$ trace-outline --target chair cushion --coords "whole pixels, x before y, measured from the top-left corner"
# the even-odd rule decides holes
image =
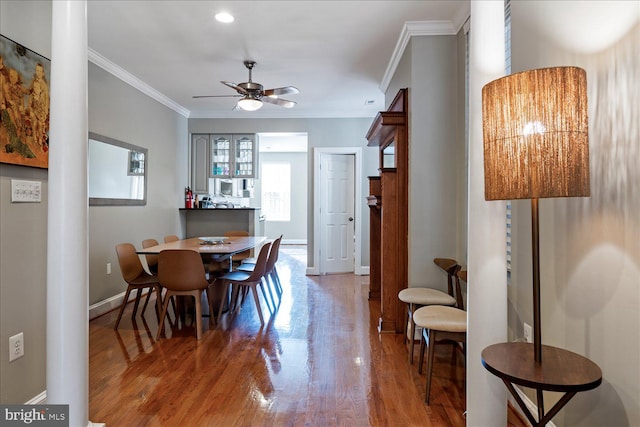
[[[421,305],[441,305],[452,306],[456,304],[456,300],[446,292],[430,288],[416,287],[402,289],[398,294],[398,298],[405,303],[411,303]]]
[[[466,332],[467,328],[467,315],[466,311],[458,309],[454,307],[433,305],[420,308],[414,312],[414,321],[416,325],[428,329],[449,332]]]

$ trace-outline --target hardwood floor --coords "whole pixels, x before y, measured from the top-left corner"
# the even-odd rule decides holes
[[[375,305],[367,300],[368,277],[353,274],[305,277],[305,251],[283,245],[278,266],[284,292],[275,314],[270,315],[263,300],[262,305],[267,324],[261,328],[253,301],[248,297],[237,314],[224,316],[220,326],[211,328],[205,319],[203,339],[197,342],[193,325],[166,327],[166,338],[156,341],[157,322],[151,304],[144,316],[131,320],[132,303],[127,306],[118,331],[113,331],[117,310],[90,321],[90,374],[89,419],[111,426],[417,426],[464,426],[465,393],[463,356],[442,345],[437,353],[430,405],[424,403],[425,376],[417,374],[417,356],[413,366],[409,365],[401,334],[377,334],[375,317],[370,314]]]

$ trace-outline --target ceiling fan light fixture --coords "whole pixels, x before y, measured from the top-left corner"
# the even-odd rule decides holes
[[[220,12],[215,15],[215,19],[219,22],[224,23],[232,23],[234,20],[234,16],[226,12]]]
[[[248,96],[241,99],[237,102],[237,106],[243,110],[246,111],[255,111],[261,108],[263,104],[260,100]]]

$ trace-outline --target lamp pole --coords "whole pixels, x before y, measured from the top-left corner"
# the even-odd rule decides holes
[[[541,327],[540,300],[540,270],[539,247],[539,219],[538,198],[531,198],[532,227],[532,247],[533,269],[533,327],[534,359],[536,363],[540,364],[542,360]]]

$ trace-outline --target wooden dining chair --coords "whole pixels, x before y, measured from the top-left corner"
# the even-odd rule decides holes
[[[271,245],[269,241],[261,247],[255,267],[251,272],[240,271],[236,270],[225,274],[217,279],[215,283],[219,283],[223,288],[223,295],[227,295],[229,291],[229,286],[232,285],[232,300],[230,306],[229,312],[235,309],[241,288],[247,288],[251,289],[259,317],[262,325],[264,325],[264,319],[261,308],[260,302],[258,297],[257,288],[260,287],[262,293],[266,303],[270,310],[265,290],[262,282],[262,278],[265,273],[268,255]],[[224,304],[220,304],[218,315],[218,322],[219,324],[222,312]]]
[[[151,275],[157,276],[158,272],[158,255],[145,254],[145,258],[147,265],[148,270]],[[160,243],[155,239],[146,239],[142,241],[142,247],[146,249],[147,248],[158,245]],[[143,313],[144,313],[149,302],[151,294],[151,292],[148,292],[142,309]],[[177,308],[175,303],[172,298],[172,306],[175,314],[177,315]],[[161,290],[162,293],[162,287]]]
[[[427,350],[427,372],[425,402],[429,405],[430,397],[430,393],[433,369],[434,351],[435,346],[438,342],[447,341],[452,342],[457,345],[462,344],[462,352],[466,357],[467,318],[467,314],[464,309],[450,306],[443,306],[431,305],[422,307],[416,310],[414,314],[414,318],[416,325],[422,327],[422,337],[420,346],[419,367],[418,371],[422,374],[422,366],[424,358],[425,346]],[[456,296],[461,295],[461,287],[460,280],[467,282],[467,271],[458,271],[455,276],[455,290]]]
[[[459,300],[454,296],[453,285],[454,277],[461,268],[455,260],[447,258],[435,258],[433,262],[438,267],[447,274],[447,292],[442,291],[431,287],[412,287],[401,290],[398,295],[399,299],[407,305],[406,315],[407,314],[404,324],[404,344],[409,340],[409,364],[413,363],[416,324],[413,317],[413,313],[421,307],[430,305],[451,306],[456,306]]]
[[[269,253],[265,270],[265,274],[263,275],[263,279],[271,297],[275,309],[275,302],[271,288],[272,288],[280,300],[282,292],[281,285],[277,276],[276,264],[277,262],[280,244],[283,236],[281,235],[273,241]],[[250,272],[254,270],[256,264],[251,262],[246,262],[237,267],[237,270],[242,271]]]
[[[158,276],[161,286],[167,289],[162,306],[159,328],[155,339],[159,339],[164,331],[164,321],[170,299],[175,296],[193,296],[195,301],[196,339],[202,339],[202,308],[201,304],[203,292],[207,290],[211,284],[207,279],[203,263],[199,253],[191,250],[177,249],[175,250],[164,250],[160,252],[158,263]],[[207,301],[209,301],[210,323],[213,322],[213,308],[207,291]]]
[[[156,291],[156,312],[159,316],[161,305],[162,293],[158,278],[157,276],[149,274],[144,268],[134,246],[129,243],[121,243],[116,246],[116,251],[120,268],[123,278],[127,284],[127,288],[124,298],[122,302],[114,329],[117,330],[125,307],[128,302],[131,291],[137,290],[132,314],[132,318],[136,315],[137,309],[140,301],[140,297],[143,290]]]
[[[178,236],[176,235],[168,235],[164,236],[164,243],[169,243],[171,242],[180,240]]]

